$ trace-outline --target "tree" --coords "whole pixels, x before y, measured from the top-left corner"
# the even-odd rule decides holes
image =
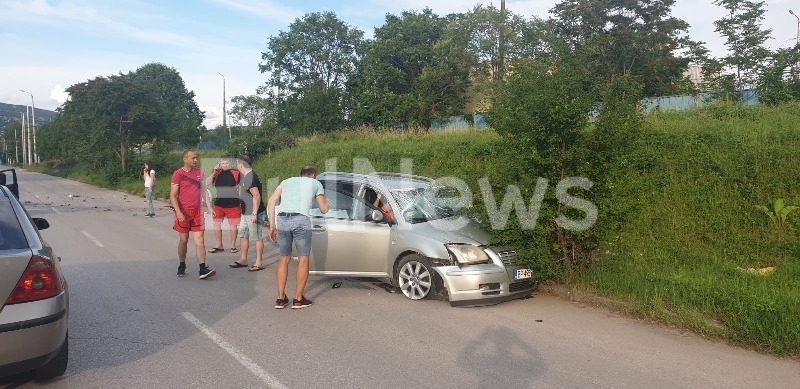
[[[763,45],[772,33],[772,29],[762,29],[761,24],[764,18],[764,1],[732,0],[715,0],[714,4],[724,8],[729,12],[726,16],[714,22],[715,31],[721,34],[726,40],[726,45],[728,49],[728,56],[722,58],[721,63],[727,68],[732,71],[734,86],[739,91],[755,87],[758,77],[771,54]]]
[[[462,113],[466,102],[469,83],[469,67],[471,63],[462,41],[456,36],[446,35],[448,19],[437,16],[427,7],[423,12],[406,11],[399,16],[388,14],[384,25],[375,29],[375,39],[366,45],[357,78],[350,84],[353,95],[353,116],[356,122],[376,126],[417,125],[428,126],[432,120]]]
[[[546,27],[544,21],[535,17],[528,21],[510,11],[504,11],[492,6],[477,5],[471,11],[457,17],[451,22],[450,29],[463,36],[467,51],[470,55],[472,60],[472,77],[482,81],[498,81],[504,79],[507,74],[506,65],[525,58],[533,58],[546,53],[541,45]]]
[[[758,86],[759,96],[759,100],[766,105],[773,106],[782,103],[794,100],[800,100],[800,47],[788,49],[779,49],[770,60],[770,63],[760,77]]]
[[[95,169],[101,169],[118,161],[121,171],[125,172],[128,151],[149,142],[167,142],[173,144],[196,144],[200,135],[200,126],[203,116],[193,99],[194,94],[186,90],[183,80],[175,70],[160,64],[148,64],[133,72],[105,77],[97,77],[91,80],[73,85],[66,89],[71,97],[59,108],[60,114],[43,135],[42,143],[57,142],[61,144],[43,144],[43,151],[56,153],[47,157],[84,163]]]
[[[363,32],[344,23],[331,12],[308,14],[292,23],[288,31],[284,31],[268,39],[268,50],[262,53],[262,63],[258,66],[261,72],[270,74],[266,89],[277,88],[276,104],[279,110],[303,110],[311,116],[326,120],[305,126],[300,132],[306,132],[309,127],[319,131],[333,131],[344,123],[347,110],[342,99],[348,78],[354,73],[358,60],[357,49],[363,42]],[[317,100],[320,95],[335,99],[320,107],[314,105],[296,106],[292,104],[309,100]],[[285,124],[291,126],[296,124],[298,120],[288,120]]]
[[[520,188],[539,188],[539,180],[534,181],[536,176],[558,183],[564,178],[580,174],[585,164],[585,134],[589,121],[589,113],[594,106],[597,93],[591,89],[594,75],[583,65],[586,59],[575,55],[563,55],[518,62],[505,80],[497,84],[493,95],[491,108],[487,113],[487,119],[495,130],[509,142],[509,147],[519,151],[518,162],[509,166],[514,172]],[[556,254],[562,263],[568,263],[581,249],[560,224],[547,222],[535,230],[510,230],[498,233],[503,244],[524,241],[536,241],[535,246],[546,247],[550,254]],[[561,204],[555,197],[543,195],[542,220],[554,220],[562,210]],[[541,262],[538,267],[547,268]]]
[[[232,107],[229,112],[232,117],[238,124],[242,124],[251,129],[257,128],[263,125],[267,122],[274,122],[275,118],[275,108],[274,101],[258,95],[242,95],[240,96],[235,96],[231,98]]]
[[[447,28],[446,34],[456,38],[465,49],[470,67],[469,74],[471,85],[468,107],[476,111],[485,109],[488,103],[486,98],[493,84],[503,80],[509,73],[506,69],[513,68],[515,63],[548,54],[547,46],[544,42],[548,27],[544,21],[535,17],[528,21],[510,11],[504,11],[492,6],[477,5],[469,12],[453,16]]]
[[[597,1],[589,0],[563,0],[550,10],[552,17],[550,21],[556,33],[567,41],[572,51],[586,51],[587,65],[599,80],[610,80],[617,76],[629,74],[639,79],[644,86],[644,97],[668,95],[674,92],[674,84],[682,78],[682,74],[687,68],[688,59],[677,56],[676,52],[688,44],[687,30],[689,26],[686,22],[670,15],[675,0],[652,0],[648,1],[618,0]]]

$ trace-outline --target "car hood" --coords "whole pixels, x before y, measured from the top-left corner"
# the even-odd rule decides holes
[[[465,243],[479,245],[487,245],[491,235],[485,230],[473,219],[461,216],[450,218],[415,224],[411,225],[411,230],[416,234],[432,239],[438,240],[444,243]]]

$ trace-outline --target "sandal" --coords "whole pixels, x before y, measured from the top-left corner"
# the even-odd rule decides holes
[[[254,265],[248,269],[249,272],[253,272],[263,270],[266,268],[263,266],[258,266]]]
[[[237,253],[239,252],[238,248],[234,247],[233,246],[230,250],[231,253]]]
[[[216,247],[209,249],[208,252],[211,253],[223,252],[224,250],[224,248],[219,248]]]
[[[238,268],[245,267],[249,266],[247,264],[243,264],[237,261],[230,263],[229,266],[231,268]]]

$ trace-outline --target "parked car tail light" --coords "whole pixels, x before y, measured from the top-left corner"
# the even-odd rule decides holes
[[[450,244],[446,246],[448,250],[455,258],[459,265],[471,265],[489,263],[491,260],[486,252],[481,247],[469,244]]]
[[[37,255],[33,255],[26,269],[17,284],[14,290],[6,301],[6,305],[30,302],[41,300],[58,296],[62,291],[62,285],[60,275],[55,264],[47,258]]]

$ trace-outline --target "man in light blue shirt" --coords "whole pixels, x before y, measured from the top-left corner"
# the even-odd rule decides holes
[[[278,243],[280,251],[280,258],[276,271],[276,281],[278,293],[275,308],[282,309],[290,303],[285,293],[285,289],[288,277],[288,268],[292,252],[292,244],[296,247],[299,259],[296,281],[296,290],[292,308],[297,309],[304,308],[312,305],[312,301],[303,294],[309,273],[309,262],[312,234],[310,216],[310,210],[315,200],[321,213],[328,212],[328,206],[321,183],[316,178],[316,170],[311,166],[304,166],[301,170],[299,177],[293,177],[282,181],[270,197],[268,201],[268,212],[271,240]]]

